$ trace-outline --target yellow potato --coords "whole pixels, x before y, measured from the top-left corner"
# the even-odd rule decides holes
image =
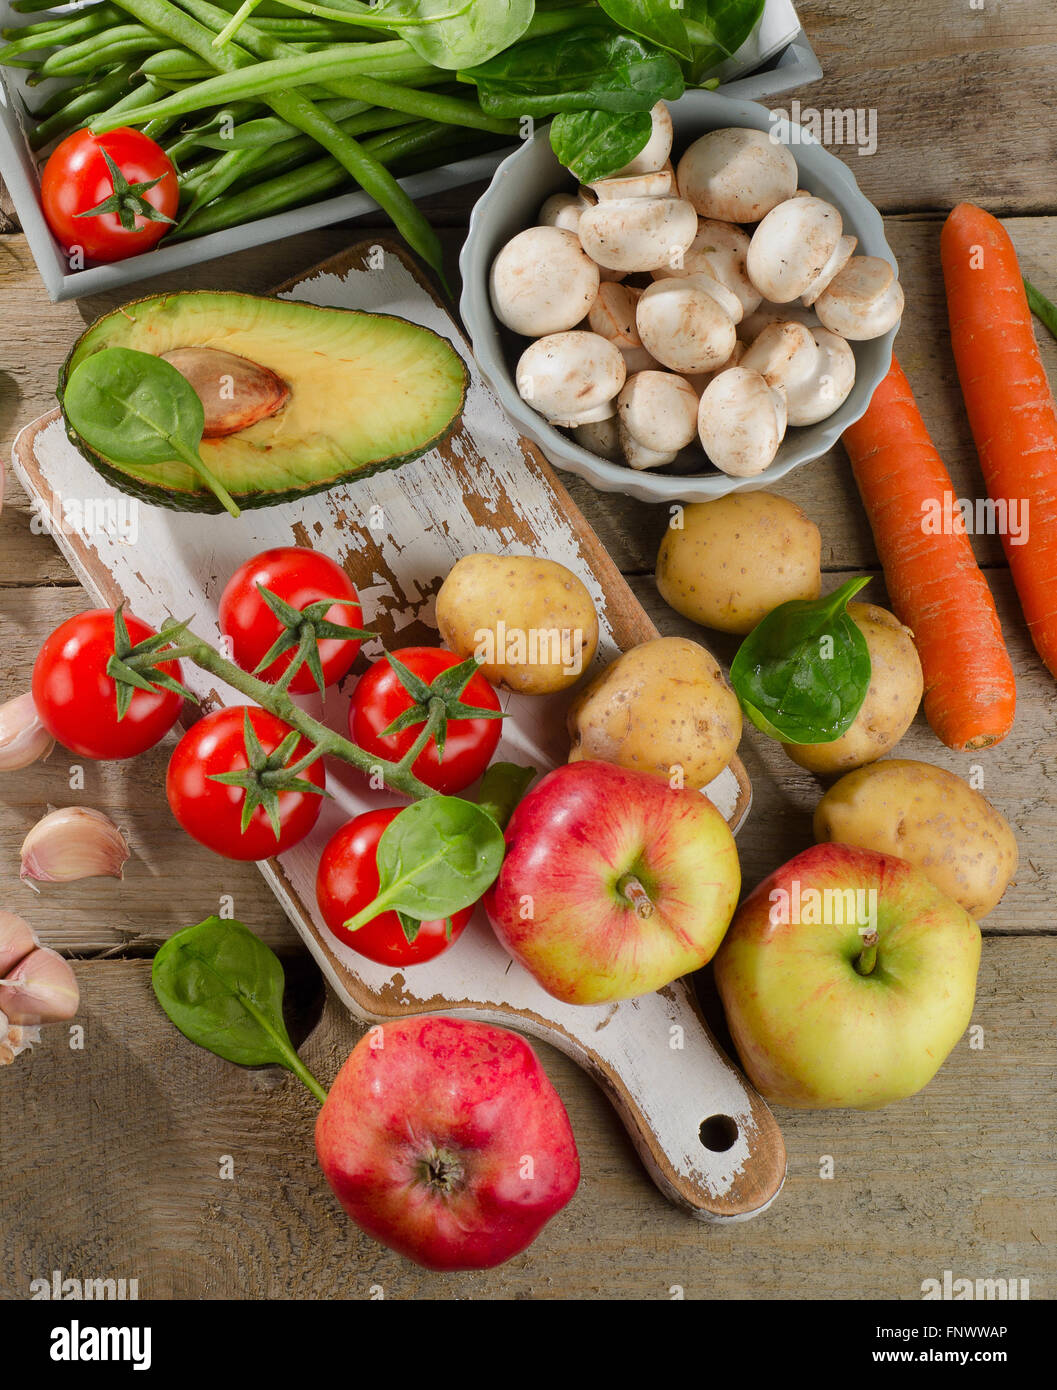
[[[817,527],[794,502],[764,491],[734,493],[711,502],[688,505],[676,514],[659,548],[656,572],[658,590],[667,603],[680,614],[706,626],[726,632],[747,634],[774,608],[791,599],[816,599],[820,593],[820,535]]]
[[[590,594],[580,579],[564,566],[553,560],[479,553],[461,558],[448,574],[436,598],[436,618],[443,642],[464,659],[474,653],[482,660],[481,673],[489,680],[521,694],[549,694],[573,685],[592,662],[598,645],[598,619]]]
[[[922,670],[911,632],[890,612],[874,605],[851,602],[846,610],[864,634],[871,659],[871,680],[865,699],[853,723],[843,735],[835,741],[811,745],[782,744],[793,761],[811,771],[822,774],[842,773],[879,759],[899,742],[914,719],[923,691]]]
[[[623,654],[590,683],[571,706],[568,721],[573,743],[569,761],[600,760],[631,769],[664,775],[676,785],[703,788],[728,765],[741,737],[742,719],[739,703],[716,660],[703,646],[681,637],[655,638]]]
[[[1016,870],[1019,856],[1015,836],[1007,821],[984,796],[949,771],[914,760],[890,759],[856,770],[841,778],[821,799],[813,816],[816,841],[833,841],[897,856],[919,867],[936,887],[978,919],[996,907]]]

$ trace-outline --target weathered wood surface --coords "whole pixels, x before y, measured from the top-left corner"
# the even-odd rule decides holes
[[[670,1206],[648,1180],[609,1104],[571,1061],[541,1045],[543,1063],[567,1104],[581,1154],[584,1177],[575,1198],[526,1253],[492,1272],[431,1276],[358,1233],[343,1216],[315,1162],[312,1135],[316,1105],[296,1080],[279,1072],[245,1072],[195,1048],[173,1030],[152,999],[147,962],[84,962],[76,968],[83,992],[84,1048],[71,1052],[63,1026],[50,1029],[36,1054],[3,1077],[4,1223],[11,1223],[0,1264],[0,1298],[27,1298],[31,1279],[52,1276],[139,1278],[141,1297],[369,1299],[381,1290],[386,1298],[638,1299],[797,1298],[918,1299],[923,1279],[953,1274],[1029,1278],[1033,1299],[1057,1293],[1053,1134],[1039,1103],[1057,1087],[1052,1009],[1040,1005],[1038,981],[1051,971],[1050,941],[990,939],[985,945],[975,1023],[983,1027],[982,1049],[962,1041],[928,1091],[879,1113],[778,1111],[789,1152],[789,1178],[778,1201],[758,1219],[727,1229],[704,1227]],[[309,1066],[327,1085],[360,1032],[333,1003],[301,1052]],[[220,1177],[225,1155],[233,1159],[233,1178]]]
[[[161,1016],[151,997],[145,958],[79,963],[88,1026],[86,1051],[68,1055],[60,1029],[31,1060],[0,1074],[0,1108],[9,1181],[0,1213],[0,1295],[27,1296],[28,1280],[60,1267],[67,1275],[140,1277],[143,1296],[368,1297],[376,1284],[390,1297],[611,1298],[748,1297],[920,1298],[921,1280],[953,1273],[1030,1278],[1033,1298],[1057,1294],[1055,1019],[1053,886],[1057,863],[1057,700],[1053,683],[1029,647],[994,537],[975,543],[993,585],[1018,676],[1018,725],[1006,743],[980,756],[986,791],[1017,826],[1023,857],[1015,886],[988,919],[975,1021],[985,1027],[982,1051],[963,1040],[926,1093],[878,1113],[778,1111],[790,1158],[788,1185],[770,1212],[733,1230],[705,1229],[668,1205],[645,1175],[607,1101],[568,1058],[540,1049],[571,1113],[584,1161],[584,1184],[571,1206],[528,1253],[491,1275],[429,1276],[357,1235],[338,1212],[311,1154],[312,1103],[295,1081],[244,1073],[190,1047]],[[881,206],[909,296],[898,352],[961,495],[977,496],[981,484],[949,351],[937,250],[942,212],[964,197],[1004,214],[1027,273],[1052,295],[1057,289],[1057,193],[1051,176],[1057,12],[1048,0],[974,8],[941,0],[803,0],[799,7],[827,77],[797,94],[805,105],[877,108],[879,150],[869,158],[843,152],[867,194]],[[100,770],[83,792],[68,793],[65,762],[5,777],[0,788],[0,863],[7,869],[7,907],[22,905],[47,939],[74,955],[117,951],[145,915],[159,937],[215,909],[220,893],[311,982],[298,940],[253,867],[222,864],[182,837],[175,840],[160,791],[165,749],[127,769]],[[56,368],[79,330],[115,300],[49,305],[20,236],[0,236],[0,456],[17,427],[52,404]],[[30,534],[27,504],[12,480],[0,523],[0,699],[19,691],[40,638],[84,601],[48,536]],[[149,867],[132,863],[129,880],[47,888],[35,901],[16,883],[18,841],[40,806],[74,797],[121,809],[134,842],[155,848]],[[810,841],[809,815],[821,786],[752,732],[741,746],[755,789],[755,808],[738,841],[750,884]],[[662,632],[701,636],[726,660],[733,646],[682,621],[657,599],[651,573],[665,513],[570,481],[570,490]],[[820,523],[830,583],[878,562],[842,451],[799,470],[784,488]],[[360,233],[332,228],[172,278],[169,283],[260,290],[340,249]],[[305,1047],[306,1060],[329,1082],[358,1032],[332,1005]],[[427,203],[453,264],[475,192],[472,187]],[[941,747],[920,718],[899,751],[964,773],[969,762]],[[1051,379],[1057,384],[1057,346],[1038,331]],[[220,1155],[236,1158],[235,1182],[217,1178]],[[834,1157],[834,1179],[818,1177],[825,1154]],[[717,1014],[705,980],[705,1014]],[[130,901],[133,875],[143,907]]]

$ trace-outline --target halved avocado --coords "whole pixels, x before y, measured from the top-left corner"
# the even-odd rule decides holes
[[[275,389],[262,419],[259,390],[247,414],[248,426],[202,440],[201,455],[243,510],[286,502],[404,464],[440,444],[460,418],[467,385],[466,367],[450,343],[431,330],[390,315],[331,308],[230,292],[199,291],[142,298],[104,316],[81,336],[60,371],[58,393],[61,404],[70,374],[88,356],[104,348],[123,347],[167,357],[179,368],[189,355],[181,350],[197,349],[198,367],[214,361],[222,389],[233,390],[228,353],[266,370],[252,374],[260,380],[278,379],[287,390]],[[94,451],[66,420],[68,436],[88,462],[118,488],[149,503],[187,511],[218,512],[221,505],[182,462],[125,466]],[[185,372],[202,396],[201,382]]]

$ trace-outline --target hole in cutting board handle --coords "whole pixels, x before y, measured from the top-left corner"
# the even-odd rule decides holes
[[[703,1146],[713,1152],[724,1152],[730,1149],[736,1141],[739,1133],[737,1124],[730,1116],[715,1114],[703,1120],[699,1128],[699,1138]]]

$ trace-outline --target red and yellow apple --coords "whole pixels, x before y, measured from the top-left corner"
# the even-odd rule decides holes
[[[576,1191],[580,1173],[578,1154],[566,1111],[531,1047],[518,1035],[491,1025],[463,1019],[426,1016],[395,1021],[372,1029],[360,1040],[341,1069],[318,1116],[315,1135],[318,1160],[339,1201],[355,1223],[379,1241],[431,1270],[491,1268],[524,1250]]]
[[[825,843],[801,853],[763,881],[739,908],[714,962],[715,977],[735,1046],[750,1080],[769,1102],[800,1108],[876,1108],[919,1091],[932,1078],[968,1026],[974,1002],[982,935],[973,917],[934,886],[921,870],[898,858],[837,843]]]
[[[507,854],[497,879],[483,901],[502,945],[555,997],[568,1003],[597,1004],[653,992],[711,960],[730,921],[740,891],[740,871],[734,839],[725,819],[708,799],[693,789],[673,789],[664,778],[594,760],[565,765],[546,775],[520,802],[506,830]]]

